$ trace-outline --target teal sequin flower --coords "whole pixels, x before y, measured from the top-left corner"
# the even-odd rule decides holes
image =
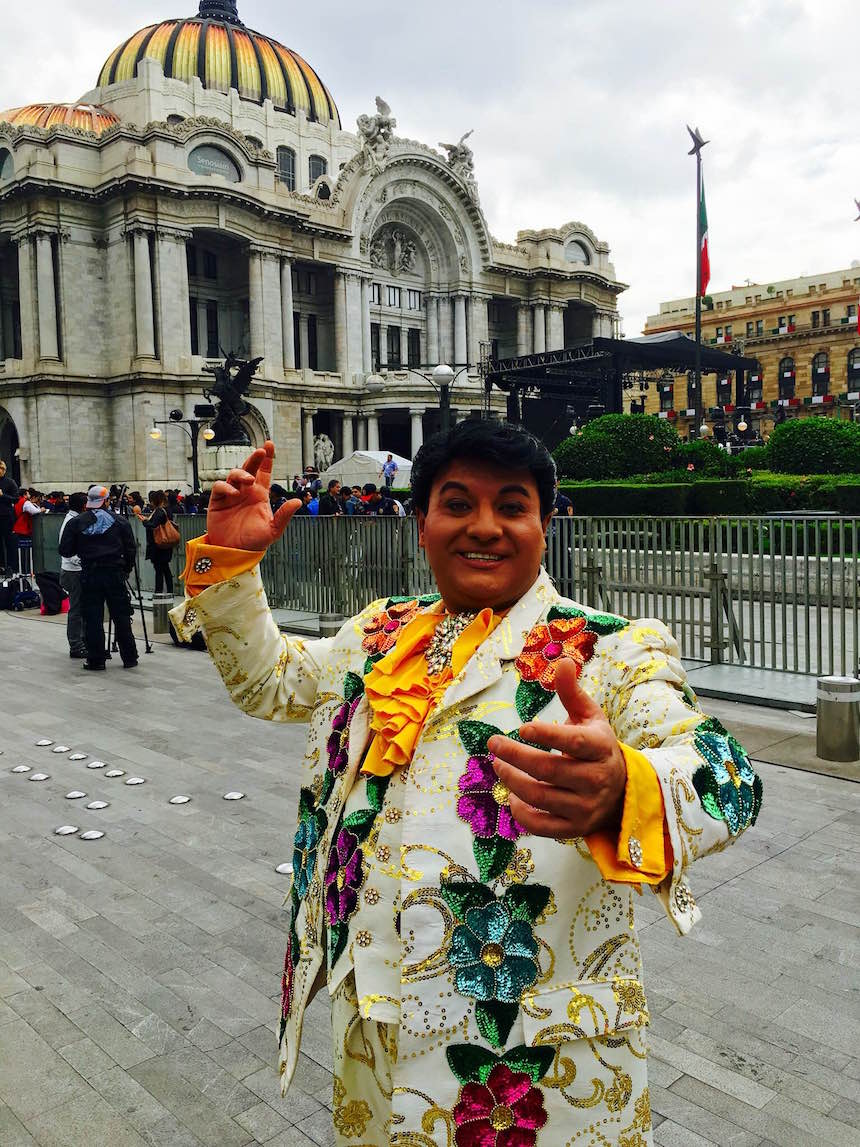
[[[327,827],[327,816],[322,808],[314,807],[312,791],[303,788],[300,794],[299,821],[294,840],[293,867],[293,889],[301,900],[306,896],[314,873],[317,853],[320,842]]]
[[[465,921],[454,929],[448,954],[448,960],[453,970],[457,990],[462,994],[483,1001],[498,1001],[504,1003],[518,1003],[525,991],[535,983],[538,977],[538,946],[531,924],[524,920],[514,918],[504,900],[495,900],[482,907],[473,908],[466,913]]]
[[[762,801],[763,789],[760,777],[755,773],[743,748],[714,718],[701,723],[694,733],[694,748],[707,764],[694,772],[693,783],[705,810],[712,818],[725,821],[731,836],[735,836],[756,822]]]

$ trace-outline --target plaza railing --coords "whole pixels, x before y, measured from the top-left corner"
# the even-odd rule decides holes
[[[790,515],[761,517],[564,518],[551,521],[544,564],[561,594],[595,608],[633,618],[658,618],[673,631],[684,659],[815,674],[857,672],[860,643],[860,519],[825,515]],[[435,588],[429,565],[419,546],[415,519],[303,518],[294,519],[282,539],[270,548],[260,568],[271,607],[303,613],[351,616],[376,598],[427,593]],[[56,541],[61,516],[37,518],[34,539],[36,568],[59,568]],[[175,521],[184,542],[204,532],[205,518],[179,515]],[[144,594],[154,587],[152,563],[139,562]],[[176,577],[185,563],[181,545],[172,559]],[[132,526],[143,544],[143,529],[135,520]]]

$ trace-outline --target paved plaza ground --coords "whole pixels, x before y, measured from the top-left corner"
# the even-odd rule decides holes
[[[231,707],[208,657],[159,644],[135,671],[123,671],[117,658],[104,674],[88,674],[68,658],[62,625],[25,615],[0,614],[3,688],[0,692],[0,1103],[1,1147],[220,1147],[314,1145],[330,1143],[331,1062],[326,1003],[318,998],[310,1007],[297,1080],[287,1102],[280,1099],[275,1068],[275,1035],[286,924],[282,904],[288,882],[274,868],[290,858],[304,728],[255,722]],[[802,741],[815,727],[801,717],[721,703],[711,705],[761,759],[766,798],[758,826],[730,850],[696,865],[691,881],[705,919],[683,940],[644,896],[639,909],[651,1011],[651,1090],[656,1142],[663,1146],[858,1147],[860,1133],[860,784],[803,771]],[[97,842],[53,835],[63,823],[106,832]],[[34,746],[41,737],[66,745],[86,761]],[[21,763],[51,775],[40,784],[10,770]],[[94,756],[126,774],[117,779],[85,766]],[[101,812],[84,808],[91,798],[110,802]],[[184,807],[167,803],[177,793],[193,797]],[[791,740],[791,760],[781,764],[780,746]],[[223,801],[229,790],[244,791],[244,801]],[[73,789],[86,791],[86,801],[64,798]],[[132,774],[146,778],[142,786],[124,784]]]

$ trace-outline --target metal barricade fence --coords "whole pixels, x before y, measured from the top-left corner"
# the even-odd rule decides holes
[[[860,519],[823,515],[725,518],[554,518],[549,529],[545,564],[561,595],[629,618],[656,617],[672,630],[686,659],[815,674],[852,674],[857,671],[860,646]],[[353,614],[375,599],[433,591],[433,577],[418,540],[415,518],[293,518],[284,536],[268,550],[260,569],[271,606],[311,613]],[[57,537],[62,515],[46,515],[35,520],[34,555],[35,569],[58,569]],[[205,532],[205,516],[176,517],[183,544],[173,554],[174,577],[184,568],[184,542]],[[143,559],[144,531],[136,519],[131,522],[141,548],[140,572],[144,592],[154,588],[153,566]]]

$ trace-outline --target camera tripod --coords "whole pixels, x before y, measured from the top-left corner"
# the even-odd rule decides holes
[[[144,639],[145,653],[150,654],[154,651],[154,646],[149,640],[142,597],[139,567],[139,553],[136,547],[133,570],[136,594],[132,590],[129,580],[131,573],[126,576],[126,587],[132,602],[136,596],[143,632]],[[113,622],[113,618],[109,615],[106,648],[106,658],[110,659],[113,652],[118,652],[118,647]],[[118,499],[118,512],[128,520],[128,507],[124,499],[127,483],[120,488]],[[132,615],[135,610],[132,603]]]

